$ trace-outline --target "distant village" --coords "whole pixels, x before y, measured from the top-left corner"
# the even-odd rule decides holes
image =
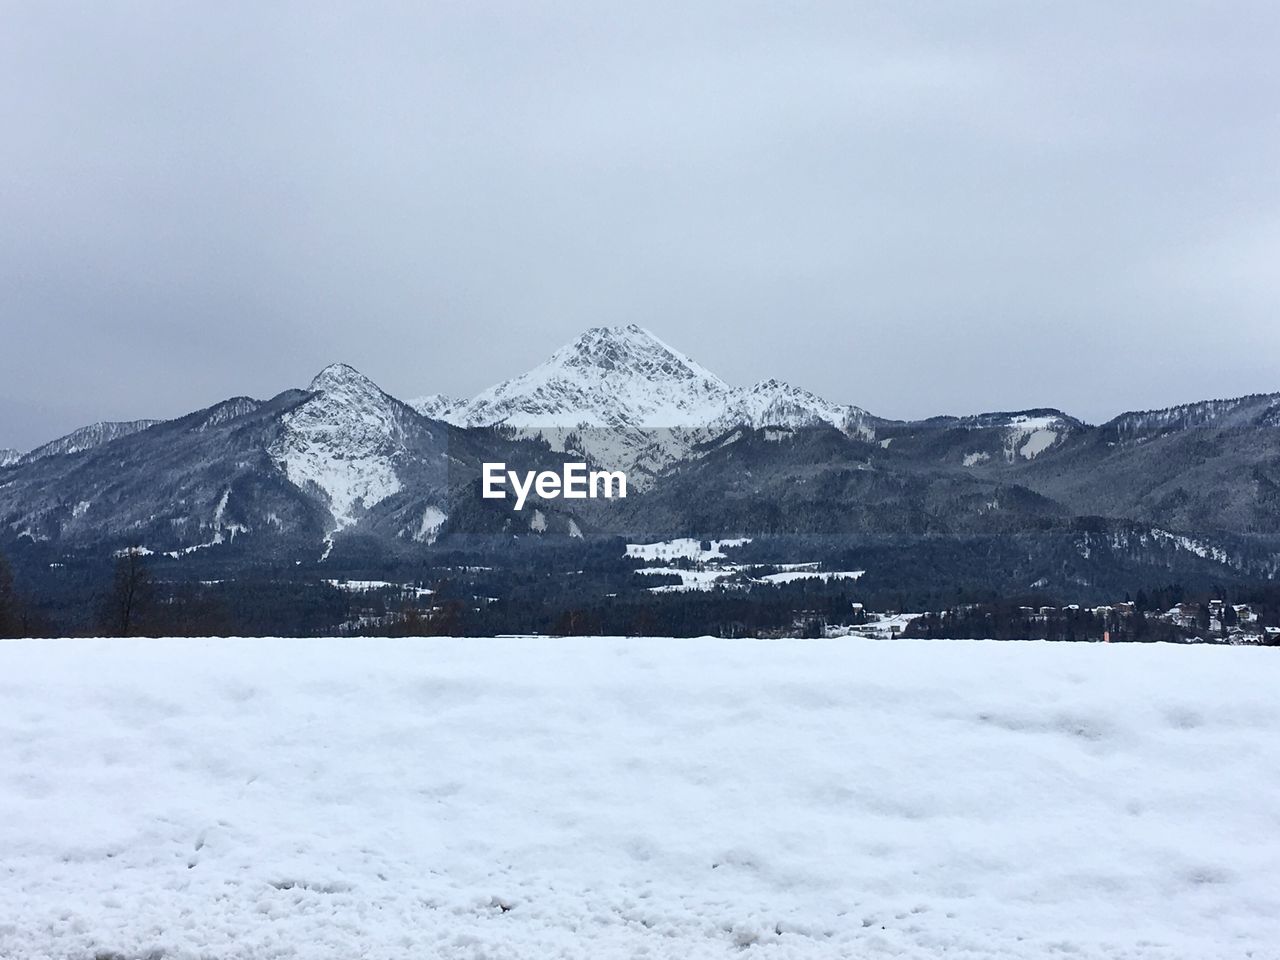
[[[1229,604],[1222,600],[1212,600],[1207,603],[1179,603],[1164,612],[1148,615],[1188,631],[1207,640],[1220,640],[1227,643],[1280,645],[1280,626],[1263,626],[1257,612],[1248,604]],[[1133,603],[1117,604],[1114,609],[1118,615],[1131,616],[1136,614]],[[1104,607],[1097,610],[1108,610]]]
[[[826,636],[862,636],[872,638],[971,638],[1071,640],[1102,642],[1165,641],[1280,646],[1280,626],[1264,624],[1258,611],[1251,604],[1232,604],[1218,598],[1204,602],[1179,602],[1164,610],[1143,610],[1133,601],[1090,607],[1073,604],[1059,607],[993,604],[964,604],[948,610],[915,614],[868,612],[859,603],[852,604],[857,623],[826,627]],[[811,616],[801,613],[793,626],[798,630],[814,630]]]

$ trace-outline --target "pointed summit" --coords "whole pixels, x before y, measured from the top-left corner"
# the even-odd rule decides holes
[[[665,427],[706,420],[730,389],[723,381],[637,324],[592,328],[554,353],[547,361],[524,374],[482,392],[458,414],[470,425],[504,424],[532,428],[613,427]]]
[[[338,389],[349,389],[353,387],[380,390],[374,382],[353,367],[345,363],[338,362],[330,364],[317,373],[310,382],[309,389],[314,392],[331,391]]]
[[[720,432],[738,425],[804,425],[825,422],[847,433],[872,437],[875,419],[859,408],[830,402],[780,380],[769,379],[747,388],[734,388],[642,326],[634,324],[592,327],[554,353],[547,361],[524,374],[490,388],[470,401],[444,405],[431,396],[413,404],[420,410],[462,426],[505,425],[533,430],[568,430],[583,426],[627,431],[669,429]]]
[[[652,474],[701,443],[738,426],[803,426],[827,422],[847,434],[872,438],[875,419],[859,408],[834,404],[778,380],[767,380],[748,388],[733,388],[712,373],[638,324],[592,327],[528,372],[490,388],[469,401],[449,405],[429,396],[413,403],[420,412],[465,427],[504,425],[546,440],[556,448],[569,441],[601,463]]]
[[[354,524],[361,513],[402,488],[394,465],[402,444],[401,403],[382,391],[374,382],[346,363],[334,363],[319,371],[308,387],[314,395],[282,417],[282,430],[269,450],[290,481],[300,488],[322,490],[338,529]]]
[[[605,375],[645,376],[655,381],[678,380],[698,380],[728,390],[727,384],[687,356],[671,347],[648,330],[636,324],[622,326],[590,328],[574,341],[557,351],[548,362],[547,366],[557,364]]]

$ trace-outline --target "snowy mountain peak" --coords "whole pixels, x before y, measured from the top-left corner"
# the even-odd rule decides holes
[[[443,394],[436,393],[422,396],[407,401],[408,405],[421,415],[433,419],[450,421],[454,411],[461,407],[465,406],[465,402]]]
[[[353,367],[345,363],[333,363],[322,369],[310,382],[309,389],[313,392],[349,391],[353,390],[382,392],[374,382]]]
[[[0,467],[7,466],[17,462],[22,456],[21,452],[13,449],[4,448],[0,450]]]
[[[716,415],[730,388],[720,379],[640,326],[593,327],[551,356],[547,361],[522,375],[492,387],[452,413],[454,421],[474,425],[506,424],[517,427],[562,429],[582,426],[610,428],[656,428],[705,423]]]
[[[430,394],[410,403],[422,415],[466,427],[503,425],[529,436],[540,436],[555,448],[580,450],[601,464],[637,471],[632,481],[640,488],[670,463],[688,456],[695,445],[739,426],[804,426],[826,422],[848,434],[872,438],[874,419],[858,408],[829,403],[812,394],[773,378],[746,388],[735,388],[639,324],[591,327],[530,371],[490,388],[467,402]]]
[[[575,340],[555,353],[546,365],[573,368],[599,376],[644,376],[656,382],[673,381],[700,381],[728,390],[728,385],[690,358],[671,347],[651,332],[635,323],[624,326],[590,328]]]
[[[347,364],[338,363],[327,366],[312,379],[309,389],[315,395],[282,417],[282,432],[270,451],[291,482],[300,488],[322,490],[338,529],[354,524],[363,511],[402,489],[394,464],[401,450],[402,428],[399,415],[403,405],[382,391],[374,382]]]
[[[434,395],[411,403],[421,414],[464,426],[490,426],[500,424],[543,437],[555,445],[573,439],[578,448],[609,465],[639,467],[649,474],[686,455],[693,445],[738,426],[803,426],[826,422],[850,435],[873,436],[873,420],[860,408],[834,404],[774,378],[746,388],[735,388],[640,325],[591,327],[534,369],[488,389],[470,401],[454,403]]]

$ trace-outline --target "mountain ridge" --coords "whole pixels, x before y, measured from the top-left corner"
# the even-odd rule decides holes
[[[1054,417],[1075,430],[1094,426],[1059,409],[1042,407],[958,415],[937,415],[914,421],[883,418],[854,405],[834,402],[775,377],[735,388],[637,323],[623,326],[590,328],[531,370],[490,387],[468,400],[435,393],[400,401],[425,417],[463,427],[500,425],[539,428],[605,427],[623,425],[658,429],[672,427],[704,427],[713,435],[739,424],[753,427],[802,425],[821,421],[872,440],[878,428],[956,426],[987,427],[1009,426],[1018,417]],[[1166,432],[1254,415],[1270,425],[1280,424],[1280,391],[1191,401],[1160,408],[1124,411],[1096,426],[1129,439],[1153,431]],[[580,370],[619,371],[633,378],[643,376],[645,394],[652,394],[651,384],[665,382],[660,373],[683,373],[675,380],[699,380],[718,403],[662,403],[646,395],[642,409],[635,409],[615,390],[591,399],[592,403],[556,403],[542,391],[551,366]],[[158,418],[127,421],[101,421],[83,426],[28,451],[0,449],[0,467],[48,456],[75,453],[166,421]],[[620,361],[644,355],[643,340],[667,358],[667,364],[644,363],[628,372]],[[337,368],[365,376],[341,361],[323,368],[311,384]],[[622,409],[616,415],[602,416],[590,407],[607,405]],[[257,404],[253,398],[235,397],[207,409],[227,404]],[[534,385],[534,396],[522,396],[516,388]]]
[[[537,367],[462,402],[434,394],[406,404],[346,363],[326,365],[304,389],[288,389],[268,400],[236,396],[174,420],[93,424],[0,466],[0,542],[64,544],[67,549],[117,549],[134,544],[177,557],[218,551],[277,553],[312,563],[329,556],[335,542],[364,538],[370,551],[418,550],[454,533],[655,535],[797,533],[885,537],[1013,535],[1035,538],[1043,525],[1096,516],[1208,544],[1231,537],[1280,537],[1280,394],[1261,394],[1127,413],[1095,427],[1053,408],[890,421],[773,378],[736,388],[638,325],[591,328]],[[488,461],[552,465],[567,455],[630,471],[633,498],[618,508],[539,501],[520,515],[477,497],[479,465]]]
[[[79,428],[35,448],[17,458],[17,462],[28,463],[49,456],[73,454],[149,428],[164,421],[153,419],[142,419],[130,421],[100,421]]]

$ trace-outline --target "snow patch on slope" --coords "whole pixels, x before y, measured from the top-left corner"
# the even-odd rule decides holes
[[[440,530],[448,518],[446,513],[437,506],[431,505],[426,508],[412,537],[415,541],[427,544],[433,544],[438,536]]]
[[[215,508],[210,526],[213,531],[213,537],[208,541],[192,545],[172,551],[168,551],[167,555],[175,559],[191,553],[233,541],[237,534],[249,532],[249,528],[241,524],[225,522],[226,509],[230,498],[231,489],[227,488],[221,496]]]
[[[1033,459],[1054,445],[1059,439],[1063,426],[1061,418],[1052,415],[1036,416],[1019,414],[1011,418],[1008,423],[1008,432],[1005,444],[1006,457],[1011,463],[1019,456],[1028,460]]]

